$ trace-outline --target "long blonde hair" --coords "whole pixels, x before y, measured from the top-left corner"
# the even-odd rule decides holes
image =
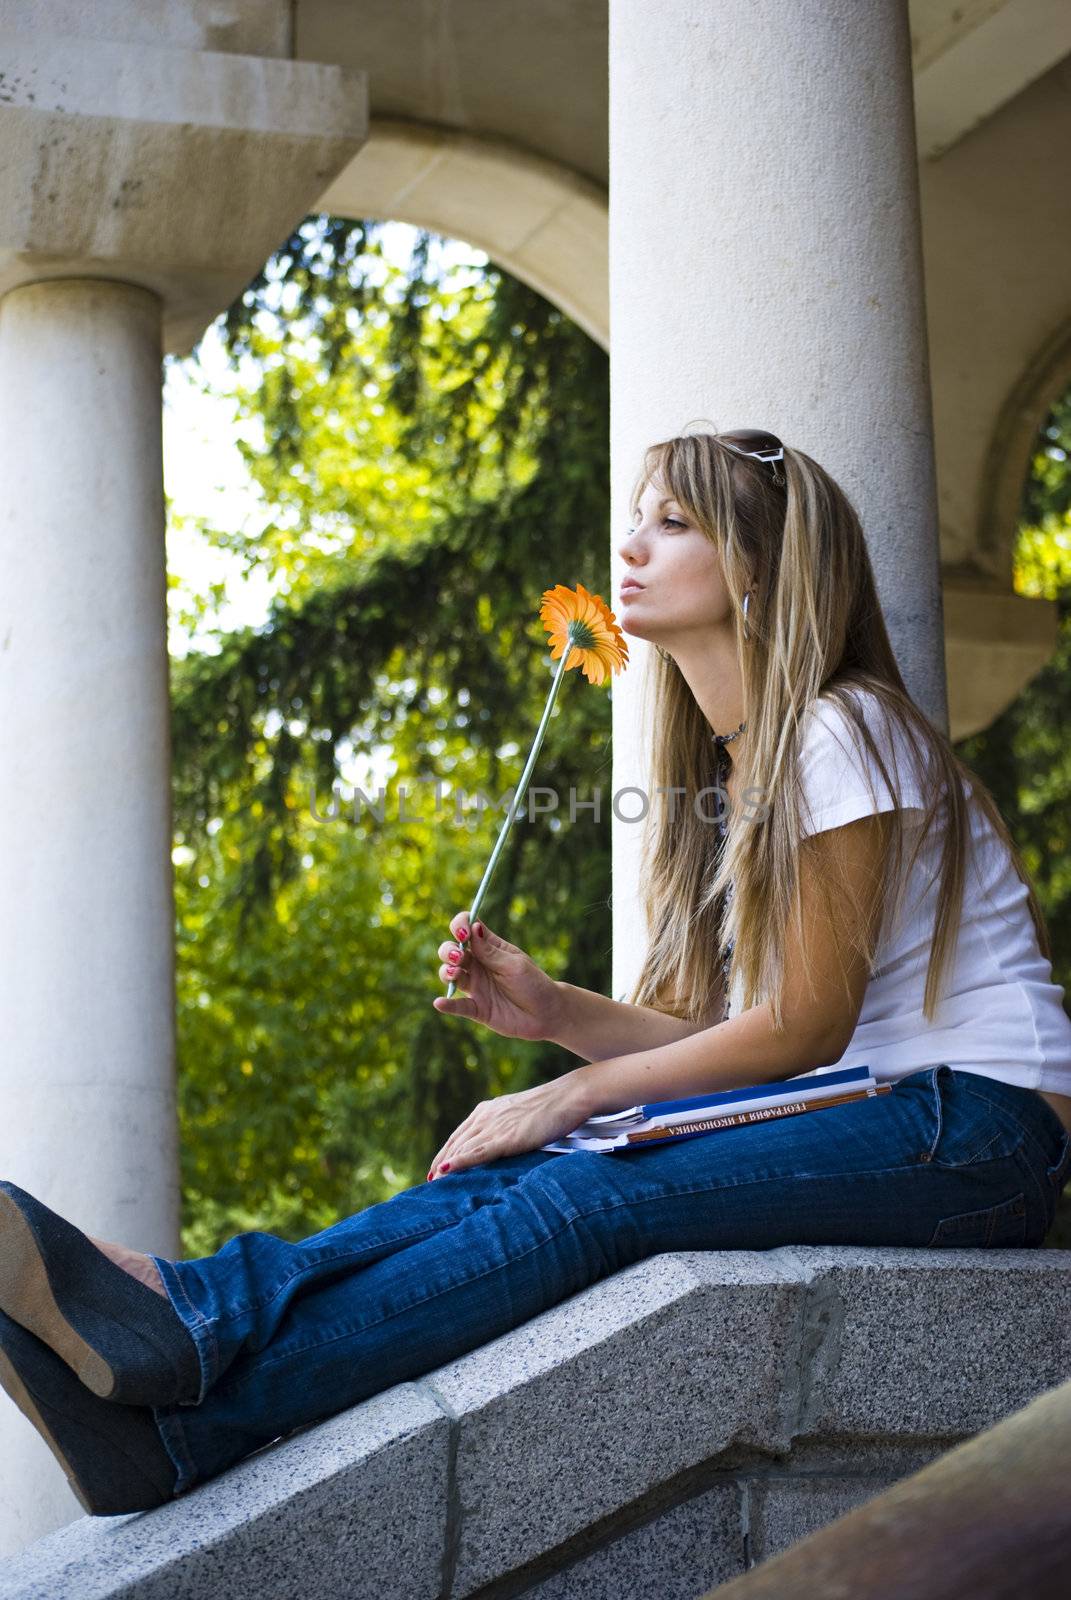
[[[966,780],[1024,882],[1042,954],[1052,955],[1038,898],[995,801],[907,692],[891,647],[858,514],[837,482],[805,452],[787,446],[776,465],[738,452],[781,441],[757,430],[687,433],[649,446],[629,502],[632,513],[645,486],[656,479],[717,549],[735,614],[747,736],[733,763],[737,792],[762,794],[764,804],[741,825],[739,803],[730,812],[727,838],[719,862],[716,829],[697,812],[689,798],[717,784],[716,756],[709,725],[674,659],[659,652],[650,662],[649,691],[653,697],[652,793],[684,787],[686,803],[648,808],[642,849],[641,896],[649,936],[645,963],[628,999],[707,1025],[720,1020],[723,998],[720,952],[730,938],[734,944],[727,986],[742,982],[744,1010],[769,998],[776,1030],[782,1028],[783,949],[790,914],[803,938],[797,855],[821,838],[800,840],[798,759],[801,719],[819,696],[842,710],[896,799],[903,797],[895,762],[890,772],[852,691],[869,689],[878,699],[891,728],[904,727],[926,809],[906,871],[903,812],[886,817],[880,863],[882,885],[896,886],[864,942],[869,971],[882,935],[898,912],[912,866],[946,798],[947,806],[932,946],[924,993],[924,1015],[932,1021],[959,933],[970,827]],[[824,850],[820,877],[828,909],[853,903],[854,895],[834,851]],[[745,641],[743,599],[750,589]]]

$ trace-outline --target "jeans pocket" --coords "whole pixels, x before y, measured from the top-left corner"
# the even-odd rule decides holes
[[[1023,1246],[1026,1242],[1027,1212],[1025,1194],[1020,1192],[1004,1202],[988,1207],[952,1215],[939,1221],[927,1247],[992,1248]]]
[[[959,1170],[986,1161],[1002,1160],[1012,1154],[1023,1143],[1024,1133],[1019,1123],[996,1108],[990,1100],[972,1091],[963,1074],[956,1074],[943,1063],[932,1071],[932,1105],[928,1146],[919,1156],[919,1160],[947,1170]]]
[[[1058,1202],[1062,1191],[1066,1183],[1071,1165],[1071,1134],[1065,1130],[1061,1150],[1055,1162],[1046,1168],[1046,1176],[1053,1192],[1054,1201]]]

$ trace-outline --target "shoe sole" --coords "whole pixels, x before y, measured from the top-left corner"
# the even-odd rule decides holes
[[[88,1496],[77,1479],[72,1468],[31,1395],[4,1351],[0,1348],[0,1384],[18,1408],[34,1427],[47,1445],[64,1473],[72,1490],[83,1509],[93,1515],[93,1507]]]
[[[0,1228],[5,1246],[0,1256],[0,1308],[54,1351],[64,1361],[91,1392],[102,1399],[111,1399],[116,1387],[116,1376],[110,1365],[77,1331],[63,1314],[53,1294],[47,1270],[36,1236],[19,1207],[9,1195],[0,1190]]]
[[[47,1445],[64,1474],[80,1506],[91,1516],[111,1516],[155,1509],[173,1499],[173,1489],[164,1490],[147,1475],[145,1468],[118,1443],[83,1413],[96,1402],[71,1396],[72,1410],[62,1411],[33,1394],[5,1349],[0,1346],[0,1384]],[[80,1475],[80,1459],[95,1473],[113,1473],[112,1493],[94,1487]],[[66,1449],[60,1440],[59,1430],[70,1440]],[[115,1477],[126,1487],[116,1488]]]
[[[117,1265],[79,1229],[9,1181],[0,1181],[0,1311],[55,1353],[95,1397],[141,1408],[198,1401],[202,1388],[202,1371],[196,1344],[168,1298],[157,1293]]]

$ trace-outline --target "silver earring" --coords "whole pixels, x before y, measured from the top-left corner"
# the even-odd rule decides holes
[[[743,602],[743,616],[744,620],[743,637],[746,641],[750,636],[748,624],[748,612],[750,595],[750,591],[746,591]]]

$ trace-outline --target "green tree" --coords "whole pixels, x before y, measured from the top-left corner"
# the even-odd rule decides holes
[[[419,233],[407,269],[389,265],[377,225],[308,217],[224,318],[239,413],[259,439],[243,449],[268,511],[256,533],[203,524],[203,537],[270,575],[280,593],[265,627],[218,634],[215,647],[173,667],[181,1091],[187,1251],[209,1250],[238,1227],[265,1226],[295,1237],[423,1178],[427,1159],[478,1098],[550,1076],[573,1063],[554,1049],[500,1040],[433,1011],[438,947],[453,911],[469,903],[497,835],[501,810],[453,826],[455,792],[508,797],[544,699],[551,668],[537,614],[541,591],[559,581],[608,593],[608,374],[605,353],[543,298],[489,263],[443,275],[432,236]],[[1057,600],[1062,623],[1056,656],[991,727],[957,746],[994,792],[1036,880],[1055,943],[1054,977],[1068,986],[1070,761],[1065,746],[1071,522],[1071,396],[1046,418],[1023,495],[1016,586]],[[603,786],[603,817],[515,824],[484,913],[554,974],[605,992],[609,984],[609,696],[576,683],[562,696],[534,781],[586,799]],[[341,767],[386,744],[393,758],[387,820],[322,817]],[[396,795],[409,783],[415,812],[429,812],[435,782],[443,783],[446,812],[423,822],[397,822]],[[1071,1246],[1071,1201],[1052,1241]]]
[[[267,572],[280,591],[265,627],[218,634],[215,648],[173,663],[180,1070],[187,1250],[207,1251],[238,1226],[267,1226],[294,1237],[423,1178],[429,1157],[480,1097],[555,1075],[574,1061],[551,1047],[507,1041],[434,1012],[439,946],[453,912],[470,902],[501,824],[503,809],[453,811],[458,789],[509,803],[553,670],[537,608],[543,591],[558,581],[608,591],[607,356],[544,298],[489,264],[443,277],[431,269],[432,238],[420,234],[408,270],[391,267],[371,226],[310,217],[232,309],[224,324],[240,417],[258,423],[260,442],[243,449],[268,511],[254,534],[204,525],[203,537]],[[571,673],[533,781],[585,800],[604,787],[603,816],[515,822],[492,883],[484,913],[553,973],[604,990],[609,984],[609,697]],[[388,745],[393,768],[382,823],[373,812],[322,820],[341,766]],[[429,821],[399,823],[396,802],[403,782]]]
[[[1066,737],[1071,666],[1071,397],[1068,393],[1052,409],[1040,429],[1022,499],[1015,557],[1015,584],[1020,592],[1055,601],[1059,618],[1057,649],[1048,663],[988,728],[957,744],[957,750],[993,792],[1037,888],[1053,944],[1053,980],[1071,989],[1071,754]],[[1056,1247],[1071,1248],[1071,1193],[1067,1191],[1048,1243]]]

